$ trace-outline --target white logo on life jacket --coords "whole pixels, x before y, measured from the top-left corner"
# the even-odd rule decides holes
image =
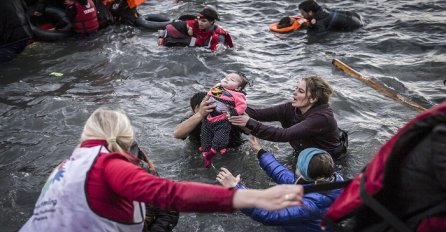
[[[88,9],[83,11],[84,14],[88,14],[94,12],[95,9],[93,8]]]
[[[87,8],[90,8],[91,7],[88,1],[86,6],[85,4],[86,9]]]

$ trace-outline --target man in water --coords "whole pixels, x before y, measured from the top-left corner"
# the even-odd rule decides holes
[[[363,26],[363,22],[360,15],[355,12],[349,11],[329,10],[322,7],[314,0],[306,0],[298,5],[300,13],[308,22],[306,25],[308,30],[308,33],[313,34],[318,36],[327,34],[331,31],[351,31],[359,28]],[[293,24],[295,19],[291,17],[284,17],[279,21],[278,27],[285,27],[289,26]]]
[[[188,136],[191,140],[191,141],[199,146],[200,143],[201,125],[202,120],[211,112],[213,111],[216,106],[213,102],[209,100],[209,97],[206,97],[207,93],[205,92],[199,92],[194,94],[190,100],[190,104],[193,114],[189,117],[176,126],[173,134],[175,138],[180,139],[186,139]],[[244,142],[241,137],[242,130],[236,126],[232,126],[231,129],[229,142],[228,147],[233,148],[239,146]]]
[[[192,46],[207,47],[213,51],[217,50],[219,44],[225,45],[231,48],[234,46],[230,34],[222,29],[221,27],[215,24],[215,21],[220,20],[218,13],[214,7],[210,6],[206,6],[201,11],[197,13],[196,17],[192,19],[188,19],[182,20],[187,24],[175,22],[166,26],[166,30],[160,35],[158,42],[159,45],[170,46]],[[180,17],[181,20],[184,17]]]

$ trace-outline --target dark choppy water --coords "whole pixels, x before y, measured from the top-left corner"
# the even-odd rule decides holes
[[[100,105],[123,108],[133,121],[138,139],[143,148],[149,151],[162,176],[178,180],[188,180],[214,183],[214,171],[202,169],[201,160],[189,144],[172,137],[173,127],[189,113],[188,99],[194,92],[208,89],[229,70],[241,70],[255,80],[255,86],[248,89],[248,103],[255,107],[279,103],[289,100],[297,79],[312,74],[318,74],[326,78],[336,89],[331,101],[340,126],[350,132],[350,155],[341,165],[345,177],[352,177],[361,170],[380,145],[417,113],[393,101],[360,82],[333,68],[330,60],[338,58],[365,74],[428,108],[445,100],[446,87],[442,83],[446,76],[446,1],[384,1],[324,1],[329,7],[355,10],[364,16],[368,23],[364,28],[352,33],[334,33],[322,39],[310,38],[303,32],[284,35],[271,34],[266,25],[284,16],[296,14],[298,2],[292,1],[229,1],[150,1],[140,8],[141,13],[163,13],[173,16],[195,12],[205,4],[217,5],[223,21],[219,24],[232,33],[237,49],[215,55],[203,49],[182,48],[174,49],[156,46],[156,33],[123,26],[108,28],[94,37],[55,43],[33,43],[15,61],[0,66],[0,121],[1,125],[0,156],[0,231],[15,231],[28,219],[40,191],[53,166],[69,155],[76,145],[84,122],[90,113]],[[231,215],[215,214],[183,214],[175,231],[273,231],[239,213]],[[253,153],[244,145],[224,159],[216,158],[215,166],[226,166],[236,174],[241,173],[244,183],[250,187],[263,188],[269,186],[270,181],[258,166]],[[279,154],[279,159],[289,163],[290,145],[264,143],[267,148]],[[65,75],[59,79],[48,75],[52,72],[61,72]]]

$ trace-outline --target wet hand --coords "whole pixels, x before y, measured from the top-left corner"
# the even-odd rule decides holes
[[[243,115],[236,116],[232,116],[228,118],[229,120],[233,125],[245,127],[250,118],[247,114],[243,114]]]
[[[210,101],[210,96],[206,96],[200,104],[197,113],[199,113],[202,118],[205,118],[208,114],[212,112],[216,106],[216,105],[211,99]]]
[[[240,181],[240,175],[237,175],[237,177],[234,177],[231,172],[227,169],[222,167],[216,178],[217,181],[225,187],[230,188],[234,188]]]
[[[265,209],[266,210],[277,210],[285,208],[292,206],[297,206],[302,204],[301,200],[303,196],[303,187],[300,185],[278,185],[265,190],[260,199],[256,201],[256,207]]]
[[[255,136],[250,136],[249,141],[250,146],[257,154],[262,148],[262,147],[258,140]]]

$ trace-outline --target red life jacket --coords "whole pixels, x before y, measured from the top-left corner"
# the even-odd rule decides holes
[[[72,22],[74,31],[81,34],[85,34],[97,31],[99,27],[99,23],[97,17],[97,11],[95,5],[92,0],[88,0],[88,2],[86,6],[83,5],[78,2],[74,2],[74,5],[76,9],[76,14]]]
[[[225,44],[230,47],[232,48],[234,46],[230,34],[218,26],[217,25],[213,25],[209,30],[201,30],[198,25],[198,21],[196,20],[188,20],[186,21],[188,25],[188,26],[192,27],[193,31],[193,35],[196,39],[195,44],[195,46],[200,46],[207,47],[214,51],[217,47],[217,44],[219,43],[218,36],[222,34],[225,38]]]
[[[426,131],[430,132],[434,127],[446,121],[446,101],[439,105],[422,113],[413,119],[402,128],[388,141],[379,149],[364,171],[354,178],[332,205],[327,212],[321,224],[326,225],[331,222],[338,222],[357,213],[366,206],[376,212],[381,212],[376,206],[376,202],[382,206],[375,198],[378,194],[383,193],[383,188],[392,188],[392,186],[388,186],[392,177],[392,172],[394,175],[395,170],[405,157],[418,143],[421,136],[425,136]],[[437,215],[446,212],[446,204],[443,203],[415,216],[419,222],[417,231],[430,231],[441,228],[446,225],[446,217]],[[385,215],[377,213],[389,224],[396,228],[403,228],[403,230],[408,228],[402,220],[393,215]],[[394,218],[385,216],[394,216]]]

